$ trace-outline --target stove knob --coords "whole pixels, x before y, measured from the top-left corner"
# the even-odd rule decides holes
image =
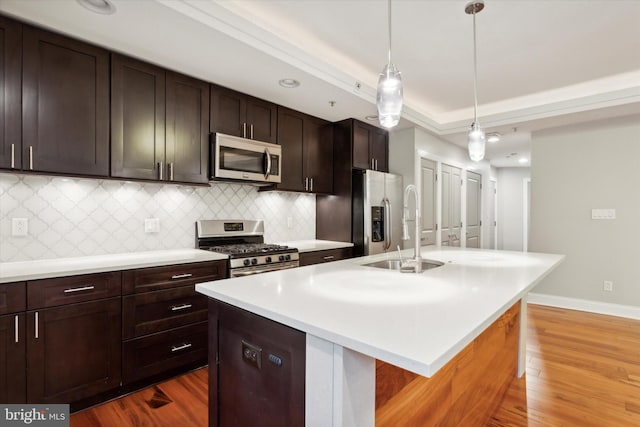
[[[265,261],[267,262],[265,263],[270,263],[272,262],[272,258],[270,257],[266,257]]]
[[[243,263],[245,266],[249,266],[251,263],[249,259],[245,259],[243,262]]]
[[[286,261],[288,261],[292,258],[291,257],[290,255],[286,255],[285,258]]]
[[[251,263],[252,265],[256,265],[258,262],[259,261],[255,258],[253,258],[252,260],[251,258]]]
[[[284,255],[280,255],[278,258],[279,261],[283,261],[285,260],[285,256]]]

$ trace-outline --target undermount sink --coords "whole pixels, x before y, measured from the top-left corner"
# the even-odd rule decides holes
[[[365,266],[386,269],[409,273],[415,272],[411,265],[406,266],[402,267],[402,262],[398,259],[390,259],[364,264],[362,265]],[[424,271],[442,266],[444,263],[438,261],[432,260],[422,260],[422,271]],[[410,264],[411,260],[405,260],[405,264]]]

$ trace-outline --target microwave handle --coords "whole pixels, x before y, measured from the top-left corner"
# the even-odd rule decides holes
[[[272,164],[271,161],[271,156],[269,151],[268,148],[265,148],[266,162],[266,170],[264,175],[266,180],[267,179],[269,178]]]

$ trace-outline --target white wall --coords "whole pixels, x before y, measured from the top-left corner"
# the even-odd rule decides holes
[[[0,262],[141,251],[195,247],[195,220],[200,219],[263,219],[265,223],[265,242],[315,239],[315,196],[306,194],[271,192],[258,193],[255,186],[234,184],[216,184],[211,187],[198,187],[170,184],[131,182],[108,180],[51,177],[39,175],[0,173]],[[29,222],[29,235],[25,237],[11,237],[11,218],[27,218]],[[144,218],[160,218],[160,233],[144,233]],[[291,217],[293,228],[288,228],[287,217]]]
[[[523,207],[525,195],[523,184],[523,179],[530,179],[530,168],[497,168],[497,179],[499,186],[497,218],[498,226],[498,234],[497,249],[521,251],[525,249],[523,245],[524,213]]]
[[[532,163],[531,170],[532,186],[530,251],[566,254],[566,261],[536,288],[535,292],[567,297],[636,306],[640,306],[640,165],[640,116],[637,115],[537,132],[532,135]],[[592,208],[616,208],[616,220],[591,220]],[[603,280],[614,281],[614,292],[603,292]]]
[[[389,164],[390,172],[402,175],[404,186],[416,182],[420,193],[420,158],[426,158],[441,163],[445,163],[463,169],[463,177],[466,170],[471,170],[482,175],[483,190],[482,219],[483,223],[482,232],[482,247],[488,245],[489,239],[485,237],[488,223],[488,214],[489,210],[485,202],[489,188],[489,180],[495,175],[487,161],[474,162],[469,159],[467,150],[444,140],[420,128],[411,128],[401,130],[391,131],[389,141]],[[464,222],[466,217],[466,180],[463,189],[462,212]],[[437,198],[438,212],[441,212],[440,203],[440,193]],[[404,242],[404,247],[413,247],[412,241]],[[440,218],[437,223],[441,223]]]

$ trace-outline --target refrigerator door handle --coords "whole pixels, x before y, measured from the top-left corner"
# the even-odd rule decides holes
[[[391,224],[392,218],[391,205],[389,199],[385,197],[383,200],[385,212],[385,216],[384,220],[385,224],[385,242],[384,247],[385,251],[389,249],[391,245],[392,239],[392,229]]]

